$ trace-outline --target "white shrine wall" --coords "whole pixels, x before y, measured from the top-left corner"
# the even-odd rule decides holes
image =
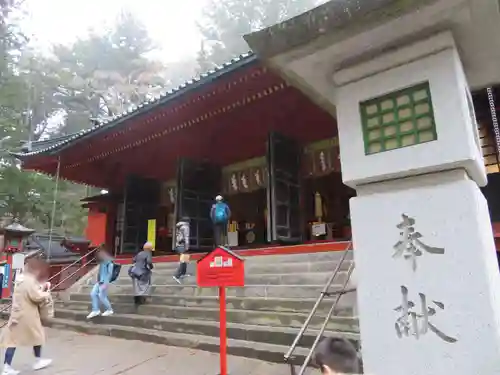
[[[353,187],[372,182],[404,177],[410,174],[419,174],[452,169],[459,167],[465,168],[471,177],[482,187],[486,184],[486,175],[476,125],[472,119],[467,100],[470,93],[458,53],[450,33],[444,33],[381,56],[363,64],[345,69],[334,74],[334,81],[341,85],[335,94],[338,123],[343,125],[339,126],[339,135],[341,147],[341,159],[343,180],[346,185]],[[437,133],[437,140],[413,146],[367,155],[365,153],[359,104],[364,101],[406,88],[429,81]]]

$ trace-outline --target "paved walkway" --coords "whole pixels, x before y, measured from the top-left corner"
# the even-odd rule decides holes
[[[94,375],[137,375],[141,374],[150,375],[217,375],[219,371],[218,354],[135,341],[123,340],[100,336],[92,336],[66,331],[48,329],[48,342],[44,351],[44,356],[54,359],[54,364],[48,369],[36,372],[31,371],[31,364],[33,360],[32,353],[28,348],[22,348],[16,354],[13,365],[17,369],[22,371],[22,375]],[[229,367],[230,375],[290,375],[288,366],[237,357],[229,357]],[[309,373],[315,374],[316,370]]]

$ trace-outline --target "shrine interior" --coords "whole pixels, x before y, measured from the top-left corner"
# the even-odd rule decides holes
[[[232,216],[228,228],[228,238],[229,244],[233,247],[241,247],[250,248],[267,244],[267,201],[265,188],[254,191],[225,196],[225,199],[231,209]]]
[[[305,220],[304,223],[304,230],[307,241],[328,240],[349,240],[351,237],[349,210],[349,199],[355,195],[355,191],[342,183],[341,173],[337,172],[332,172],[323,176],[304,179],[303,198],[303,204]],[[313,228],[320,231],[314,234]],[[325,224],[323,229],[320,224]]]

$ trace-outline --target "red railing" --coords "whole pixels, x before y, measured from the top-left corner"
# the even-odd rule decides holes
[[[103,247],[100,245],[85,254],[72,263],[66,266],[50,277],[48,281],[52,283],[51,291],[60,291],[66,289],[74,284],[78,280],[88,272],[91,268],[95,266],[94,260],[96,259],[95,254]],[[0,309],[0,315],[11,309],[12,303],[11,301]],[[0,327],[1,329],[6,323]]]

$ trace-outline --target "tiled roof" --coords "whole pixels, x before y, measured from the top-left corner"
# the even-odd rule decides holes
[[[75,260],[79,258],[80,254],[72,251],[62,245],[64,238],[65,237],[55,234],[51,238],[49,234],[34,234],[25,239],[24,248],[29,251],[36,250],[41,250],[46,256],[50,246],[50,255],[48,262],[64,259],[62,260]],[[52,244],[49,246],[49,242]]]
[[[189,91],[200,87],[205,84],[210,82],[225,74],[233,71],[247,64],[256,60],[256,56],[251,52],[239,56],[226,63],[183,83],[178,87],[163,93],[145,102],[131,108],[117,115],[103,121],[99,121],[92,127],[73,134],[48,140],[35,142],[32,143],[32,148],[30,152],[12,152],[11,154],[19,158],[50,152],[55,152],[76,141],[90,136],[103,130],[107,130],[136,116],[153,109],[170,101]]]
[[[50,149],[54,146],[68,140],[72,138],[76,134],[67,135],[58,137],[50,139],[37,141],[32,143],[31,152],[24,152],[24,148],[26,147],[26,143],[23,147],[22,152],[18,153],[13,152],[12,154],[17,155],[25,155],[36,154]]]

